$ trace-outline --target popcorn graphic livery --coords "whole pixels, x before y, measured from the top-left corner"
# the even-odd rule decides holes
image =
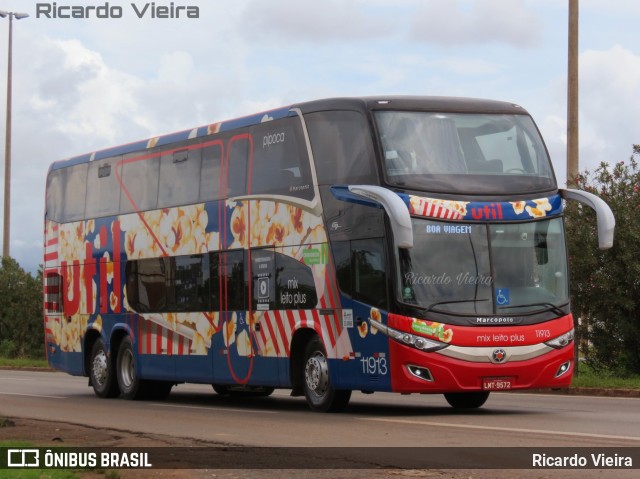
[[[453,201],[436,199],[419,197],[412,195],[408,197],[410,202],[409,207],[411,215],[412,214],[428,217],[458,220],[463,219],[467,213],[467,206],[469,202],[459,201]]]
[[[504,202],[481,202],[455,201],[420,197],[412,195],[401,195],[408,207],[411,215],[444,220],[512,220],[521,219],[524,214],[531,218],[540,218],[560,214],[562,207],[560,196],[556,195],[552,197],[524,201]]]
[[[273,247],[276,252],[304,263],[311,269],[320,307],[329,307],[333,303],[326,297],[327,281],[327,238],[321,217],[293,205],[267,200],[228,200],[210,204],[198,204],[123,215],[111,220],[92,220],[60,225],[58,250],[64,278],[62,291],[68,301],[77,302],[71,323],[55,317],[47,317],[48,330],[54,341],[64,351],[81,351],[81,341],[95,313],[135,312],[128,301],[124,278],[116,277],[116,267],[124,268],[123,261],[169,256],[188,255],[236,248]],[[280,312],[247,312],[248,322],[240,325],[238,313],[229,313],[229,319],[223,322],[218,312],[168,313],[137,313],[140,350],[143,354],[207,354],[212,345],[214,335],[220,332],[225,347],[241,356],[286,357],[289,353],[289,342],[298,327],[314,327],[327,342],[327,347],[332,351],[342,328],[334,318],[316,317],[310,311]],[[102,317],[97,313],[90,327],[102,331]],[[255,325],[264,320],[279,325],[257,331]],[[223,224],[210,224],[210,216],[216,209]],[[89,265],[92,256],[100,267]]]

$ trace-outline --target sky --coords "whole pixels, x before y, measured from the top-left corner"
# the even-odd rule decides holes
[[[397,95],[462,96],[510,101],[522,105],[532,114],[547,144],[560,185],[566,184],[566,120],[568,0],[180,0],[130,1],[72,0],[40,1],[0,0],[0,10],[29,13],[29,18],[13,21],[13,61],[11,219],[11,255],[28,271],[35,272],[42,259],[44,192],[47,169],[53,161],[166,133],[233,118],[296,102],[336,96]],[[580,170],[592,170],[602,162],[615,163],[630,158],[633,144],[640,144],[640,3],[636,0],[580,0],[579,72],[580,80]],[[0,145],[5,145],[5,106],[8,18],[0,20]],[[87,18],[47,18],[42,12],[57,6],[110,6],[112,18],[98,18],[94,9]],[[198,18],[188,18],[184,8],[177,18],[153,18],[154,7],[197,7]],[[142,19],[137,16],[148,5]],[[4,160],[0,168],[4,179]]]

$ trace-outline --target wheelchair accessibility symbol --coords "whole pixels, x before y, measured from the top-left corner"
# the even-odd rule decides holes
[[[509,289],[504,288],[502,289],[498,289],[496,293],[496,304],[499,306],[505,306],[510,304],[510,300]]]

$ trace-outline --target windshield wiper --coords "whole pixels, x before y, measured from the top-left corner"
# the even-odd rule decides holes
[[[446,301],[438,302],[431,304],[427,309],[426,307],[426,312],[435,311],[438,306],[443,305],[449,304],[472,303],[490,301],[487,299],[471,299],[469,300],[460,300]]]
[[[567,313],[557,306],[551,303],[545,302],[541,302],[543,303],[538,303],[526,304],[510,306],[499,306],[499,309],[512,309],[519,308],[534,307],[538,306],[543,307],[547,310],[552,311],[560,316],[566,315]]]

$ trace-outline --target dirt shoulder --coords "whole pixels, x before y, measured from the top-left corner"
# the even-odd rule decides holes
[[[76,424],[20,418],[0,418],[0,441],[24,441],[40,447],[71,447],[75,446],[103,448],[116,447],[132,447],[136,448],[157,447],[179,447],[212,446],[217,444],[184,438],[150,434],[146,434],[110,429],[98,429]],[[171,470],[148,470],[118,469],[115,473],[106,471],[90,472],[78,472],[83,479],[104,479],[108,477],[116,477],[120,479],[176,479],[224,477],[224,474],[214,474],[209,470],[189,470],[185,469]]]
[[[146,434],[109,429],[98,429],[76,424],[20,418],[5,418],[4,425],[0,427],[0,441],[26,441],[38,446],[67,447],[73,446],[90,447],[134,447],[138,448],[149,447],[178,447],[213,446],[217,444],[192,439],[150,434]]]

